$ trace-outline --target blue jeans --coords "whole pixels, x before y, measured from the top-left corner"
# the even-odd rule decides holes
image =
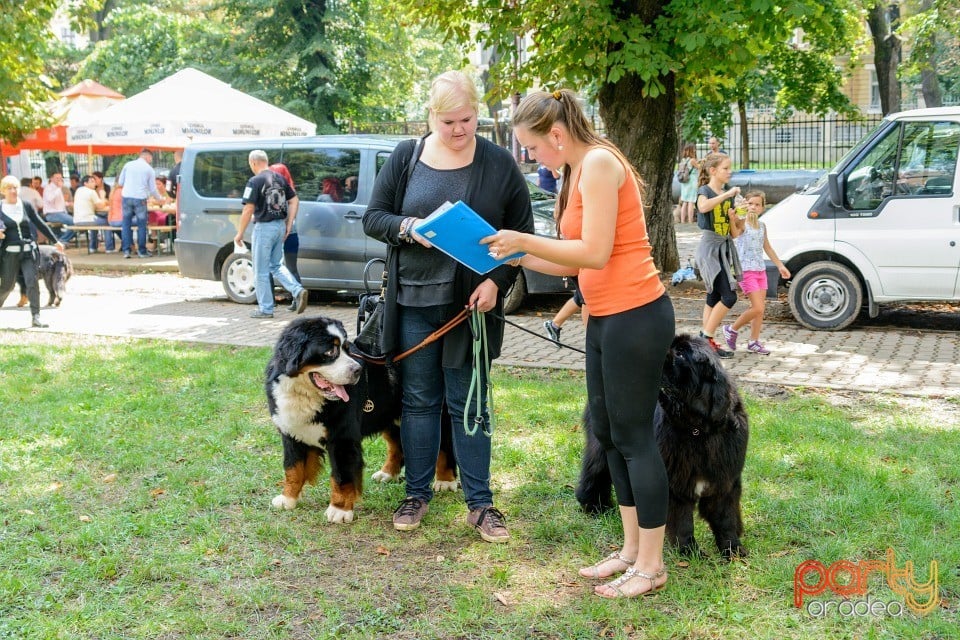
[[[137,235],[138,253],[142,255],[147,253],[146,247],[148,218],[147,203],[146,199],[139,199],[122,197],[122,206],[121,248],[124,254],[130,253],[132,249],[132,227],[135,217],[137,228]]]
[[[44,215],[45,221],[60,223],[67,225],[74,225],[74,220],[72,216],[65,212],[52,212]],[[65,230],[58,240],[66,246],[75,236],[77,234],[71,230]]]
[[[441,437],[441,414],[445,400],[452,419],[454,451],[467,505],[470,510],[493,504],[490,482],[491,440],[482,430],[489,425],[485,376],[475,393],[481,393],[482,403],[481,415],[484,425],[471,436],[465,434],[463,416],[466,409],[472,429],[476,415],[476,395],[472,398],[469,407],[465,407],[472,373],[472,366],[469,362],[461,368],[443,368],[442,363],[443,337],[399,362],[402,385],[401,439],[404,457],[407,496],[429,501],[433,495],[432,485]],[[413,347],[449,320],[458,310],[454,304],[428,307],[399,307],[400,352]]]
[[[88,231],[88,250],[93,252],[97,251],[99,243],[99,231]],[[104,243],[107,251],[115,251],[115,238],[113,232],[104,232]],[[95,215],[95,224],[103,226],[108,226],[107,214],[100,215],[99,213]]]
[[[295,297],[304,289],[282,263],[284,238],[286,231],[286,220],[276,220],[269,222],[254,223],[252,235],[252,254],[255,282],[255,292],[260,311],[264,313],[274,313],[274,299],[270,276]]]

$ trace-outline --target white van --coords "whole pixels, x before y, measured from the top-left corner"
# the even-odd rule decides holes
[[[762,216],[773,248],[792,273],[788,294],[790,309],[798,322],[809,329],[839,330],[849,326],[863,309],[876,318],[881,303],[899,301],[960,301],[960,191],[957,184],[957,163],[960,146],[960,107],[911,110],[889,115],[827,174],[813,186],[780,202]]]
[[[234,253],[233,240],[242,209],[241,194],[251,174],[247,156],[252,149],[264,149],[271,163],[285,163],[292,175],[300,203],[296,225],[299,238],[298,269],[303,285],[309,290],[336,292],[362,292],[364,265],[371,259],[386,256],[386,245],[364,235],[362,220],[377,174],[402,138],[364,135],[345,135],[201,143],[187,146],[183,154],[177,196],[177,218],[176,255],[182,276],[221,281],[230,300],[251,305],[255,301],[254,278],[250,253]],[[523,269],[503,302],[507,314],[517,310],[527,293],[564,293],[564,279]],[[556,226],[553,218],[554,196],[530,184],[536,234],[556,237]],[[380,282],[380,271],[369,274],[374,287]],[[247,227],[247,245],[249,240],[253,225]]]

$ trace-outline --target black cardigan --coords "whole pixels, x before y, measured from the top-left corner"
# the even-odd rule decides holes
[[[377,177],[369,205],[363,217],[364,230],[367,235],[387,244],[387,267],[388,277],[383,322],[383,349],[385,353],[395,353],[398,348],[397,306],[399,253],[406,245],[398,238],[400,225],[405,217],[400,214],[408,176],[408,163],[418,160],[426,135],[418,146],[416,139],[399,143]],[[529,192],[518,166],[508,151],[478,136],[471,175],[464,201],[496,229],[510,229],[532,234],[534,227]],[[499,290],[495,313],[503,317],[503,295],[515,281],[519,267],[503,265],[482,276],[458,263],[455,278],[455,298],[465,306],[476,287],[488,278],[496,283]],[[471,334],[467,323],[462,323],[445,336],[443,343],[443,367],[459,367],[465,365],[470,357]],[[488,312],[485,316],[490,358],[499,357],[505,324]]]
[[[33,236],[29,225],[30,221],[45,236],[53,242],[57,242],[57,237],[50,227],[38,214],[29,202],[21,200],[24,215],[18,227],[13,219],[5,215],[0,215],[0,223],[4,228],[5,237],[0,244],[0,251],[5,250],[8,245],[18,239],[23,243],[33,241]],[[17,231],[15,235],[10,231]]]

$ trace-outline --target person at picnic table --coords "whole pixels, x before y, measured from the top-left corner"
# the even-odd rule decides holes
[[[169,217],[173,212],[172,206],[173,200],[168,191],[166,185],[166,178],[159,174],[155,179],[157,194],[149,197],[147,202],[148,210],[148,224],[153,225],[166,225],[171,224]]]
[[[44,220],[49,223],[56,223],[67,226],[72,225],[74,221],[68,210],[67,196],[70,191],[63,186],[63,175],[59,172],[53,172],[50,177],[48,183],[43,191],[43,200]],[[58,240],[66,247],[75,236],[75,232],[65,228]],[[47,241],[54,241],[55,236],[50,236]]]
[[[74,223],[78,225],[107,225],[107,211],[110,205],[105,199],[101,198],[96,190],[96,178],[91,175],[84,175],[81,180],[81,184],[76,191],[74,199]],[[99,232],[95,230],[88,230],[88,254],[97,253],[99,240]],[[113,249],[113,233],[108,231],[105,235],[105,244],[108,251]]]
[[[151,256],[146,247],[147,239],[148,211],[147,202],[150,195],[159,198],[156,186],[156,175],[152,167],[153,153],[144,147],[136,159],[126,163],[122,169],[116,184],[123,188],[121,203],[122,209],[122,250],[125,258],[130,258],[133,247],[133,224],[137,225],[137,245],[138,257],[145,258]]]

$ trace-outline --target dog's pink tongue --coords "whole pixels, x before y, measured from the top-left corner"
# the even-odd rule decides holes
[[[332,384],[331,387],[334,392],[339,398],[345,402],[349,402],[349,396],[344,386]]]

